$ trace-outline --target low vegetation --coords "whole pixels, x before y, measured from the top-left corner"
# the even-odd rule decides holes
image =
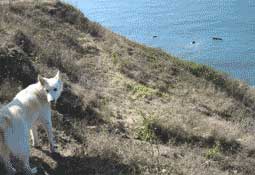
[[[174,57],[158,49],[151,48],[131,41],[108,30],[86,18],[79,10],[63,2],[47,1],[27,1],[23,2],[18,0],[12,4],[4,3],[0,5],[0,102],[2,106],[10,101],[18,91],[30,84],[36,82],[37,75],[52,76],[59,69],[65,82],[64,91],[53,111],[53,122],[58,148],[58,153],[53,155],[48,152],[49,148],[45,134],[42,129],[41,139],[42,147],[38,149],[32,147],[31,154],[31,164],[38,167],[39,171],[38,175],[82,175],[86,174],[115,175],[168,175],[190,175],[194,174],[205,175],[223,175],[227,174],[248,175],[254,174],[255,168],[254,104],[255,100],[254,90],[247,85],[207,66],[185,61]]]

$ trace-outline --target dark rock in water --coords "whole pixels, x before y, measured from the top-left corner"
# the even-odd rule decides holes
[[[153,38],[157,38],[159,36],[154,35]]]
[[[216,40],[224,40],[222,38],[218,37],[214,37],[211,39]]]
[[[195,44],[197,42],[193,41],[192,40],[192,44]]]

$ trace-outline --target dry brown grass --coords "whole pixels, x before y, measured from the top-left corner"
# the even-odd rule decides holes
[[[38,73],[51,77],[57,68],[62,72],[65,85],[63,94],[53,112],[53,119],[54,129],[57,139],[59,154],[53,155],[49,154],[45,137],[41,138],[43,145],[41,149],[32,149],[31,163],[39,167],[39,174],[74,174],[79,175],[88,174],[123,175],[142,174],[207,175],[223,175],[228,174],[253,175],[255,165],[254,126],[254,90],[241,82],[231,79],[226,75],[205,66],[183,61],[173,57],[159,50],[140,45],[105,29],[98,24],[91,22],[72,6],[60,2],[28,3],[5,4],[0,6],[0,103],[7,103],[20,89],[35,81]]]

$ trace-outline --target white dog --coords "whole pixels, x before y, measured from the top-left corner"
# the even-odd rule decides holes
[[[51,149],[51,151],[54,151],[54,140],[52,132],[51,110],[50,106],[52,102],[56,102],[62,91],[63,85],[62,81],[60,79],[60,73],[58,72],[56,76],[48,79],[38,76],[38,82],[29,86],[23,90],[18,93],[14,99],[0,110],[0,155],[6,166],[9,174],[15,174],[16,170],[15,169],[10,162],[10,155],[11,155],[18,159],[23,165],[23,171],[27,174],[31,175],[37,172],[36,168],[31,169],[29,163],[30,148],[29,147],[29,130],[32,129],[32,139],[34,145],[38,144],[37,125],[39,122],[43,125],[46,130],[48,137]]]

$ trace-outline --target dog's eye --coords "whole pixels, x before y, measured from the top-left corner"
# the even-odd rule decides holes
[[[47,94],[49,91],[47,88],[46,90]]]
[[[52,90],[56,92],[57,90],[57,88],[55,88]]]

